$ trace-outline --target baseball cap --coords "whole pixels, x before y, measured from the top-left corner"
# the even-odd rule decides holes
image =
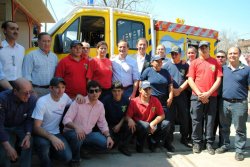
[[[70,48],[77,46],[75,45],[79,45],[83,46],[81,42],[77,40],[73,40],[70,45]]]
[[[209,47],[210,43],[206,41],[200,41],[199,46],[200,47],[205,45],[205,46]]]
[[[111,86],[111,89],[123,89],[123,86],[121,82],[119,81],[114,81]]]
[[[181,53],[181,48],[177,46],[173,46],[171,49],[171,52],[170,53],[174,52],[175,53]]]
[[[52,78],[50,82],[50,86],[58,86],[59,83],[63,83],[65,86],[66,84],[63,78],[59,77],[55,77],[53,78]]]
[[[160,55],[155,55],[151,57],[151,62],[156,61],[162,59],[163,61],[164,57],[163,59]]]
[[[141,88],[143,89],[148,88],[150,87],[151,89],[151,86],[149,81],[145,80],[141,82],[140,87]]]

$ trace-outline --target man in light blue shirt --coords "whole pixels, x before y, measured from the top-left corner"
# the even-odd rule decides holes
[[[111,58],[112,64],[113,76],[112,81],[120,81],[124,87],[124,95],[125,97],[130,99],[135,97],[138,86],[139,75],[137,63],[132,57],[128,56],[127,55],[128,49],[129,47],[127,42],[123,40],[122,40],[118,43],[118,47],[119,53],[118,55]]]
[[[25,56],[23,64],[23,76],[30,81],[31,81],[35,91],[39,97],[41,96],[49,93],[49,83],[52,78],[53,78],[58,61],[57,57],[54,53],[50,51],[51,43],[51,37],[48,33],[44,32],[43,32],[38,35],[38,43],[39,49],[35,50],[31,52],[26,56]]]

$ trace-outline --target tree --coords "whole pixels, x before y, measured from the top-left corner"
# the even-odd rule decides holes
[[[103,6],[117,8],[130,10],[135,11],[145,11],[143,12],[149,11],[149,7],[151,6],[152,8],[152,1],[150,0],[94,0],[94,4],[98,6]],[[69,3],[74,6],[80,6],[87,5],[87,0],[68,0]]]
[[[224,31],[219,32],[219,38],[220,42],[219,42],[217,47],[218,49],[216,50],[220,50],[227,51],[230,47],[234,46],[237,46],[238,38],[238,34],[235,32],[223,30]]]

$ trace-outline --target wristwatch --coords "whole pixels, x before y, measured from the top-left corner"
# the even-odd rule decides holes
[[[111,137],[109,133],[106,137],[105,135],[106,138]]]

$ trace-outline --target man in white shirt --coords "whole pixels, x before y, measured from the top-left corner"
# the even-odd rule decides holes
[[[10,83],[18,78],[22,77],[22,65],[25,51],[24,47],[17,43],[16,41],[18,37],[19,32],[19,28],[17,24],[13,21],[4,21],[2,25],[2,29],[5,36],[5,40],[1,42],[2,47],[0,50],[0,62],[2,63],[3,67],[3,72],[5,73],[6,77],[6,78]]]

